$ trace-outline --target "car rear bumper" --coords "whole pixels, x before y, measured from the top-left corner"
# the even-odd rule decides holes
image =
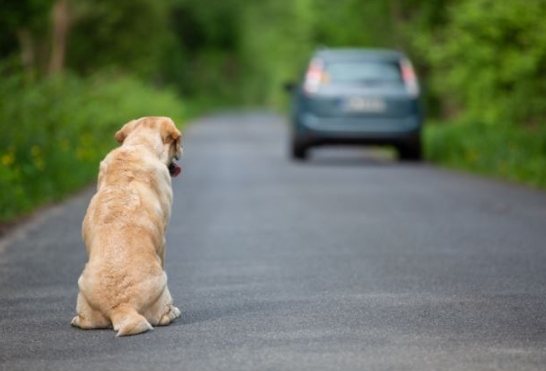
[[[415,116],[410,116],[403,118],[353,118],[349,117],[339,118],[328,118],[320,117],[309,114],[305,114],[300,116],[295,125],[295,135],[301,140],[318,143],[345,143],[394,144],[398,142],[405,142],[413,140],[419,136],[422,123],[421,117]]]

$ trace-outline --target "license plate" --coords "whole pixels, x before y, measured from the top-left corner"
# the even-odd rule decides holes
[[[380,113],[385,111],[386,107],[385,102],[381,99],[376,98],[358,97],[349,97],[345,102],[344,106],[344,110],[348,112],[373,113]]]

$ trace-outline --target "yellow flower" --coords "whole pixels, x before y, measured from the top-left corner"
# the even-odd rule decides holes
[[[34,162],[36,167],[37,168],[41,171],[43,171],[45,168],[45,164],[44,160],[40,158],[36,158]]]
[[[33,145],[31,148],[31,154],[33,158],[33,162],[37,169],[41,171],[45,169],[45,162],[41,154],[41,149],[39,145]]]
[[[33,145],[35,146],[32,146],[31,150],[31,154],[36,157],[40,155],[41,151],[40,147],[37,145]]]
[[[1,157],[1,161],[4,166],[8,166],[14,163],[15,162],[15,158],[13,154],[11,153],[7,153],[9,154],[6,154]]]

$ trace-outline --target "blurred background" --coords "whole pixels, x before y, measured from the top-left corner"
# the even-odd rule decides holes
[[[112,135],[125,121],[145,115],[164,115],[173,117],[180,126],[202,112],[221,107],[261,107],[286,112],[289,98],[282,88],[283,83],[295,81],[305,69],[310,54],[319,47],[383,47],[399,49],[410,56],[420,77],[427,120],[424,136],[425,159],[439,164],[546,188],[546,0],[540,0],[210,0],[0,0],[0,222],[5,222],[31,211],[35,206],[56,200],[92,181],[96,175],[98,162],[114,144]]]

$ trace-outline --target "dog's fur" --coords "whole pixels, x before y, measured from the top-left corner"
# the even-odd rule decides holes
[[[83,222],[82,233],[89,259],[78,281],[80,290],[77,300],[77,314],[72,321],[72,325],[83,329],[112,328],[117,331],[117,336],[132,335],[150,330],[157,325],[167,325],[180,315],[179,309],[174,306],[167,284],[167,277],[164,270],[165,250],[164,234],[170,218],[172,198],[171,178],[168,170],[174,158],[182,155],[181,134],[171,119],[166,117],[146,117],[126,123],[115,135],[115,139],[122,145],[109,153],[100,165],[97,192],[91,200]]]

